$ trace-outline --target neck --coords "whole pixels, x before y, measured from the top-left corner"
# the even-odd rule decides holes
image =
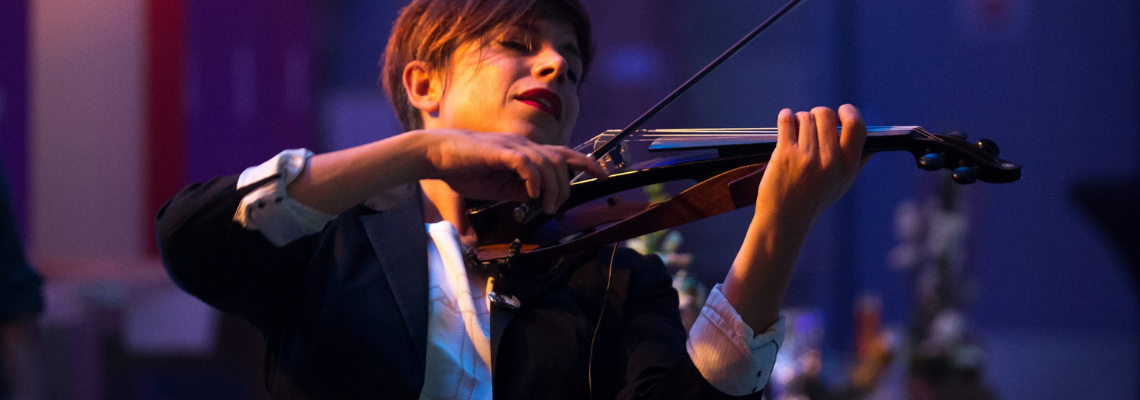
[[[460,235],[464,246],[471,248],[476,246],[478,241],[474,231],[466,215],[466,204],[462,197],[444,182],[439,180],[421,180],[420,184],[426,199],[424,203],[424,214],[425,222],[432,223],[446,221],[453,225]]]

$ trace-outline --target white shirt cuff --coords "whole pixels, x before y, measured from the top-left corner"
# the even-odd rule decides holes
[[[239,190],[277,174],[277,177],[243,197],[233,219],[247,229],[261,232],[270,242],[279,247],[305,236],[320,232],[328,222],[335,218],[335,215],[326,214],[300,203],[289,197],[286,188],[306,167],[313,153],[306,149],[294,149],[283,151],[260,165],[248,168],[240,175],[237,184]]]
[[[763,389],[771,376],[777,353],[783,342],[785,331],[785,320],[782,315],[774,324],[761,334],[755,335],[753,329],[745,324],[737,312],[725,298],[720,289],[721,285],[717,284],[711,291],[705,304],[690,331],[687,347],[691,359],[704,378],[716,389],[733,396],[747,395]]]

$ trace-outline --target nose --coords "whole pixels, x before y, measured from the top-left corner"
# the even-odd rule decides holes
[[[535,61],[532,68],[532,72],[535,77],[541,80],[552,81],[560,85],[564,84],[567,79],[566,75],[569,68],[568,61],[554,49],[547,46],[543,46],[539,53],[535,55]]]

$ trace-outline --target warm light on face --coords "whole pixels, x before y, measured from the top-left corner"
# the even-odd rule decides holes
[[[474,131],[522,134],[539,143],[566,145],[575,124],[579,110],[578,83],[582,68],[575,34],[569,25],[542,21],[532,26],[515,28],[500,34],[485,43],[466,43],[455,52],[443,82],[443,92],[438,113],[424,115],[425,127],[463,129]]]

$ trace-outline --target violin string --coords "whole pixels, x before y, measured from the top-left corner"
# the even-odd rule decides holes
[[[919,127],[914,130],[924,137],[935,140],[941,142],[945,142],[944,140],[937,135],[931,133],[925,130],[924,128]]]
[[[651,134],[641,135],[638,137],[650,137],[673,138],[678,138],[693,137],[697,138],[706,137],[740,137],[744,138],[759,137],[775,137],[776,133],[769,133],[759,134],[753,133],[751,134]]]
[[[638,129],[634,138],[625,139],[630,142],[680,142],[700,140],[739,139],[766,139],[775,138],[778,134],[778,128],[765,127],[761,128],[678,128],[656,129]],[[920,137],[938,141],[944,140],[920,127],[916,127],[911,130]],[[614,136],[614,130],[598,135],[586,143],[598,143]],[[870,127],[875,132],[892,131],[891,127]]]

